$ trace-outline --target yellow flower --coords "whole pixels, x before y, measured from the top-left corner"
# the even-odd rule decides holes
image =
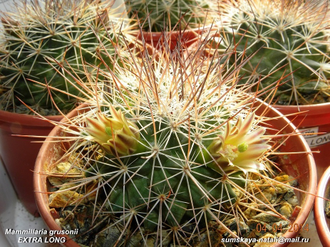
[[[270,145],[266,144],[263,136],[265,132],[265,128],[259,127],[256,129],[252,130],[252,125],[255,114],[251,114],[243,120],[239,118],[234,127],[228,122],[224,133],[211,143],[208,149],[212,157],[216,160],[216,164],[211,164],[212,168],[218,171],[222,171],[228,172],[241,170],[245,172],[258,172],[264,168],[263,164],[259,160],[263,153],[267,151],[270,147]]]
[[[110,109],[111,117],[108,117],[103,114],[98,114],[96,119],[87,118],[87,126],[86,131],[88,135],[90,140],[94,141],[101,145],[106,152],[110,153],[115,156],[123,156],[128,155],[135,152],[139,138],[139,130],[137,126],[132,122],[126,119],[124,115],[120,110],[116,111],[112,106]]]

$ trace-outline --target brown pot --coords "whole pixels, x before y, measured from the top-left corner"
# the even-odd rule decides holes
[[[319,182],[317,190],[317,197],[315,200],[314,211],[314,215],[316,226],[317,231],[320,239],[324,247],[325,246],[330,246],[330,218],[325,215],[325,210],[326,202],[324,199],[330,200],[330,167],[324,172]]]
[[[167,32],[146,32],[148,31],[137,32],[136,35],[138,39],[153,47],[158,49],[168,46],[171,51],[175,49],[179,45],[183,49],[188,48],[198,40],[201,34],[206,32],[210,29],[207,27],[201,27],[203,28],[190,29],[175,31],[174,30]]]
[[[314,160],[309,147],[304,138],[298,134],[290,137],[282,147],[280,151],[287,152],[296,152],[300,151],[300,153],[287,155],[283,160],[282,164],[280,168],[288,174],[298,179],[299,189],[306,191],[308,193],[298,193],[298,199],[300,200],[301,210],[297,210],[297,216],[292,218],[292,225],[294,225],[302,227],[307,219],[314,203],[314,196],[316,192],[316,170]],[[58,142],[53,142],[55,136],[61,136],[62,132],[59,127],[55,127],[47,138],[40,150],[35,166],[34,181],[36,201],[41,215],[49,228],[59,230],[61,229],[56,222],[48,205],[47,178],[45,171],[46,165],[51,163],[59,159],[61,155],[57,151],[61,144]],[[276,110],[268,105],[257,100],[254,106],[258,107],[257,114],[260,115],[265,115],[271,118],[267,123],[278,130],[282,130],[283,133],[291,133],[296,131],[296,129],[289,120]],[[289,231],[284,234],[284,237],[290,238],[294,237],[299,233],[296,231]],[[68,241],[64,244],[67,246],[78,246],[74,241],[65,236]],[[76,109],[68,115],[68,118],[76,115],[82,109]],[[283,244],[274,244],[271,246],[287,246],[289,243]]]
[[[40,142],[44,139],[16,136],[17,135],[26,135],[45,136],[49,134],[53,127],[53,124],[31,115],[19,114],[8,112],[0,110],[0,152],[1,160],[5,167],[18,197],[29,213],[35,216],[39,216],[34,197],[33,178],[33,171],[36,158],[42,143]],[[53,116],[48,118],[55,121],[60,121],[62,117],[60,116]],[[36,143],[37,140],[41,143]]]
[[[287,117],[293,122],[293,124],[299,128],[301,132],[306,133],[310,133],[309,135],[305,135],[305,138],[310,147],[312,151],[317,151],[313,153],[315,161],[317,170],[318,177],[318,181],[326,169],[330,166],[330,160],[328,157],[328,153],[330,149],[330,103],[324,103],[322,104],[309,105],[295,106],[285,106],[277,105],[274,107],[285,115],[292,115]]]

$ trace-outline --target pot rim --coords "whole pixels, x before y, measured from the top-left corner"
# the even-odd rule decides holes
[[[303,128],[326,125],[330,125],[330,101],[325,103],[318,104],[302,105],[274,105],[274,107],[285,115],[291,120],[298,126],[298,123]]]
[[[288,109],[296,111],[303,111],[311,109],[329,108],[330,108],[330,102],[326,102],[326,103],[313,104],[303,105],[280,105],[276,104],[273,106],[277,108],[275,109]]]
[[[48,116],[34,115],[24,114],[6,111],[4,110],[0,110],[0,123],[3,122],[12,124],[18,122],[23,124],[27,126],[34,126],[36,127],[49,126],[51,121],[59,121],[64,117],[61,115],[52,115]]]
[[[330,168],[329,166],[323,174],[319,182],[317,190],[317,197],[315,200],[314,211],[314,215],[317,231],[320,239],[323,244],[323,245],[328,246],[330,245],[330,230],[326,220],[325,212],[325,208],[324,206],[325,202],[324,199],[326,196],[327,185],[330,183]]]

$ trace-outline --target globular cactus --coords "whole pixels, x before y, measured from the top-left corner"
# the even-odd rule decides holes
[[[269,91],[276,88],[275,99],[278,104],[308,104],[328,102],[330,94],[329,79],[330,66],[329,59],[329,28],[328,1],[298,1],[278,0],[274,1],[268,0],[245,0],[238,3],[225,2],[223,9],[227,17],[219,31],[220,43],[219,47],[224,50],[235,50],[236,54],[230,62],[229,67],[239,61],[246,62],[241,71],[242,83],[256,84],[255,89]]]
[[[82,209],[88,199],[93,208],[89,213],[95,223],[97,218],[108,224],[102,232],[107,235],[107,243],[115,246],[140,244],[144,246],[153,239],[153,246],[164,245],[169,242],[174,245],[189,246],[203,241],[211,246],[213,242],[208,231],[214,221],[217,226],[223,226],[221,217],[230,218],[231,209],[236,200],[238,191],[244,191],[246,184],[246,174],[250,172],[257,174],[261,171],[269,169],[267,158],[270,147],[269,138],[265,133],[265,128],[260,126],[261,119],[251,111],[251,98],[241,91],[225,86],[234,78],[233,74],[220,82],[222,70],[218,63],[205,65],[198,60],[185,63],[178,58],[174,60],[167,58],[155,60],[149,58],[141,62],[135,61],[136,67],[126,70],[120,68],[112,83],[92,109],[70,120],[77,128],[71,129],[77,140],[65,155],[69,158],[65,177],[70,177],[70,171],[76,170],[76,176],[51,195],[50,207],[70,207],[74,204],[73,215]],[[56,203],[66,193],[72,200],[60,204]],[[89,225],[91,233],[104,223]],[[60,221],[63,227],[73,227],[64,218]],[[226,227],[226,231],[235,236],[234,232]],[[207,236],[202,240],[201,235]],[[89,244],[80,240],[82,244]]]
[[[126,8],[131,18],[137,19],[140,24],[145,31],[169,31],[174,29],[178,30],[182,30],[186,29],[188,24],[191,27],[200,27],[211,21],[207,17],[210,10],[211,1],[203,0],[129,0],[125,0],[126,4]]]
[[[88,81],[85,76],[86,70],[93,71],[101,62],[100,58],[106,59],[99,50],[107,50],[107,61],[109,66],[116,63],[116,58],[110,58],[110,54],[114,54],[115,49],[120,50],[124,42],[119,34],[124,26],[122,22],[123,15],[112,7],[112,1],[64,1],[49,1],[45,3],[37,1],[32,4],[22,2],[12,13],[4,13],[2,20],[3,30],[1,35],[0,62],[0,102],[1,109],[17,112],[26,112],[26,108],[22,106],[21,100],[30,107],[43,115],[58,114],[58,110],[65,113],[74,108],[79,97],[84,97],[85,86],[74,83],[76,79]],[[71,75],[66,71],[71,70]]]

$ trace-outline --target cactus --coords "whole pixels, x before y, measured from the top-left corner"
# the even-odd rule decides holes
[[[111,58],[108,54],[115,54],[115,50],[123,49],[123,41],[120,34],[122,26],[121,13],[116,13],[116,9],[111,7],[112,1],[63,1],[48,1],[44,4],[38,0],[32,4],[22,3],[11,13],[4,13],[2,20],[3,27],[2,36],[2,43],[0,51],[0,105],[2,110],[27,113],[22,101],[31,108],[43,115],[57,114],[61,112],[65,113],[74,108],[80,97],[85,97],[87,83],[79,85],[73,82],[79,78],[83,81],[89,80],[85,76],[85,70],[96,70],[97,65],[102,64],[100,58],[106,59],[109,66],[116,63],[116,58]],[[107,58],[100,54],[100,43],[107,52]],[[66,70],[72,70],[70,75]]]
[[[197,27],[202,26],[211,21],[207,20],[207,12],[209,12],[209,8],[211,3],[206,0],[176,0],[172,1],[168,0],[126,0],[126,8],[131,18],[136,18],[145,31],[169,31],[174,29],[179,30],[183,30],[187,28],[187,24],[192,27]]]
[[[222,37],[219,46],[223,50],[236,50],[236,55],[230,60],[229,67],[235,64],[235,60],[246,61],[241,70],[242,84],[247,83],[257,85],[253,88],[274,93],[277,104],[287,104],[298,105],[328,102],[330,90],[328,77],[330,72],[329,53],[329,44],[327,30],[329,26],[328,7],[328,1],[315,2],[311,1],[263,0],[243,0],[239,4],[226,2],[223,8],[229,20],[220,30],[218,34]]]
[[[203,61],[193,52],[188,60],[176,56],[157,59],[142,56],[142,61],[132,58],[134,66],[128,70],[118,67],[117,76],[107,78],[112,82],[87,109],[69,121],[73,125],[70,131],[66,122],[62,129],[71,135],[69,140],[76,140],[59,161],[49,167],[49,181],[59,189],[50,195],[50,207],[56,208],[65,213],[57,220],[65,230],[80,227],[80,232],[88,231],[93,239],[76,239],[79,243],[85,245],[102,240],[115,246],[158,245],[172,245],[191,246],[198,243],[204,243],[211,247],[221,241],[213,239],[213,235],[218,236],[219,227],[224,227],[223,231],[235,237],[240,233],[224,226],[223,222],[236,217],[235,206],[244,196],[270,210],[274,210],[277,217],[283,218],[272,206],[262,202],[247,192],[247,181],[256,179],[248,174],[263,177],[267,176],[271,163],[267,156],[271,153],[271,137],[265,134],[266,127],[261,126],[262,117],[255,115],[251,106],[253,99],[243,92],[226,86],[236,78],[234,73],[224,76],[221,63]],[[89,219],[81,223],[79,213],[90,215]],[[57,183],[63,175],[64,181]]]

